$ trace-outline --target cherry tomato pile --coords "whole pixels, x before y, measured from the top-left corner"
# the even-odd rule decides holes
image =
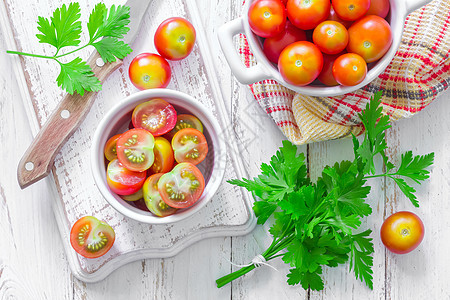
[[[249,24],[252,31],[263,39],[263,50],[269,61],[278,65],[278,70],[285,81],[296,86],[303,86],[313,83],[316,79],[327,86],[353,86],[362,82],[367,74],[367,64],[375,62],[384,56],[392,44],[392,35],[390,26],[386,19],[390,7],[389,0],[289,0],[285,1],[277,0],[256,0],[251,3],[248,13]]]
[[[173,214],[179,209],[186,208],[197,202],[202,195],[205,185],[205,180],[200,170],[196,166],[204,160],[208,152],[208,145],[203,132],[203,125],[197,117],[187,114],[178,114],[172,105],[162,99],[154,98],[136,106],[133,111],[129,130],[113,136],[106,142],[104,150],[105,158],[109,161],[106,172],[108,185],[111,191],[121,196],[124,200],[135,202],[136,207],[147,210],[160,217],[164,217]]]

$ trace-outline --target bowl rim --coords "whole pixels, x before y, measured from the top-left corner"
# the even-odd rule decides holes
[[[185,93],[175,90],[158,88],[160,89],[152,89],[136,92],[124,98],[118,103],[113,106],[102,118],[93,136],[91,148],[91,170],[94,181],[103,197],[113,208],[123,215],[137,221],[149,224],[168,224],[178,222],[187,218],[201,209],[210,201],[222,182],[224,176],[226,164],[226,145],[224,139],[219,137],[221,128],[218,122],[211,112],[201,103],[193,97]],[[200,199],[192,206],[181,212],[165,217],[158,217],[149,212],[146,212],[137,208],[129,208],[124,205],[125,200],[119,200],[120,196],[114,196],[107,185],[104,173],[104,156],[103,152],[104,144],[102,141],[110,137],[104,137],[104,132],[113,126],[111,121],[119,115],[123,116],[131,111],[128,109],[151,98],[168,98],[166,101],[177,106],[184,105],[187,110],[192,109],[200,112],[203,116],[198,117],[206,128],[207,128],[214,146],[214,167],[211,173],[210,178]]]

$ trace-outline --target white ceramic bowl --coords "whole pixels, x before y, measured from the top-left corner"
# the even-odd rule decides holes
[[[93,137],[93,143],[91,151],[91,164],[93,176],[97,186],[103,196],[111,206],[124,215],[141,222],[152,224],[166,224],[176,222],[186,218],[192,215],[206,205],[211,199],[221,183],[224,175],[226,160],[226,149],[225,142],[220,137],[221,128],[215,118],[208,109],[192,97],[184,93],[168,89],[151,89],[132,94],[113,107],[104,117],[101,121]],[[205,189],[200,199],[192,206],[185,209],[181,209],[174,214],[163,218],[156,216],[149,212],[141,210],[132,205],[111,191],[107,185],[106,176],[106,166],[104,156],[104,145],[111,136],[123,132],[127,130],[130,122],[133,109],[139,104],[153,98],[161,98],[172,104],[178,113],[189,113],[195,115],[202,123],[204,127],[204,134],[208,143],[208,153],[206,159],[197,166],[203,173],[205,180]]]
[[[304,86],[300,87],[287,83],[282,77],[278,70],[277,66],[269,61],[264,54],[261,39],[251,31],[248,20],[248,10],[251,4],[254,0],[246,1],[244,8],[242,17],[229,22],[221,26],[218,31],[219,42],[228,63],[237,80],[244,84],[251,84],[263,80],[272,79],[294,91],[306,95],[324,97],[340,95],[352,92],[366,85],[375,79],[382,73],[392,60],[400,44],[404,26],[404,22],[407,15],[422,6],[432,1],[430,0],[390,0],[390,12],[387,19],[391,27],[393,38],[392,46],[382,59],[368,66],[369,70],[364,81],[355,86],[341,86],[329,87],[321,84]],[[233,43],[233,37],[243,32],[246,35],[250,48],[256,59],[257,65],[247,68],[242,64]]]

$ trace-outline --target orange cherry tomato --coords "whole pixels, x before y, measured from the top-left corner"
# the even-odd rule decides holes
[[[180,60],[188,56],[193,49],[196,38],[196,31],[192,24],[186,19],[178,17],[173,17],[162,22],[157,29],[154,38],[154,44],[159,54],[166,59],[171,60]]]
[[[286,16],[285,7],[280,0],[256,0],[252,2],[248,11],[248,18],[250,27],[253,32],[257,35],[264,38],[273,37],[279,34],[284,30],[286,21]]]
[[[104,152],[105,156],[108,161],[112,161],[113,159],[117,158],[116,145],[118,139],[120,138],[121,134],[118,134],[113,136],[109,139],[108,140],[105,145]]]
[[[332,0],[332,5],[335,11],[340,18],[347,21],[353,21],[357,20],[366,14],[370,6],[371,0]]]
[[[363,58],[357,54],[351,53],[347,53],[338,57],[335,61],[333,65],[332,72],[334,77],[339,84],[346,86],[353,86],[361,83],[364,79],[367,73],[367,65]]]
[[[150,169],[154,173],[164,173],[168,172],[172,169],[174,161],[174,156],[171,144],[168,140],[162,137],[155,137],[155,144],[153,149],[154,153],[154,162]]]
[[[119,195],[130,195],[138,192],[141,188],[146,178],[146,172],[137,172],[131,171],[124,167],[118,160],[119,159],[115,159],[109,163],[107,169],[107,183],[111,191]]]
[[[203,126],[200,120],[196,117],[192,115],[186,114],[178,114],[177,117],[176,123],[174,127],[171,131],[164,135],[167,139],[171,141],[174,135],[179,131],[186,128],[193,128],[198,130],[203,133]]]
[[[423,223],[417,215],[413,213],[405,211],[401,211],[392,215],[385,220],[381,227],[380,233],[383,244],[392,252],[399,254],[404,254],[412,251],[420,244],[423,239],[425,230]]]
[[[348,52],[356,53],[363,57],[367,63],[370,63],[379,60],[388,51],[392,43],[392,35],[390,26],[388,22],[379,16],[371,15],[370,16],[366,16],[356,22],[348,29],[349,37],[349,42],[347,48]]]
[[[308,84],[315,80],[322,70],[323,62],[323,55],[316,45],[307,41],[299,41],[287,46],[280,55],[278,63],[278,68],[280,73],[286,82],[298,86],[303,86]]]
[[[186,128],[177,132],[174,136],[172,140],[172,147],[174,151],[174,155],[176,162],[180,163],[184,162],[188,162],[196,165],[202,162],[205,158],[208,152],[208,145],[205,137],[200,131],[193,128]]]
[[[366,15],[376,15],[382,18],[386,18],[387,14],[388,15],[390,8],[390,4],[389,0],[371,0],[370,6],[368,11],[367,11]]]
[[[324,84],[328,86],[335,86],[339,85],[339,84],[334,77],[332,71],[333,65],[335,61],[341,54],[330,55],[324,54],[323,57],[323,61],[324,61],[322,70],[318,77],[318,80],[322,82]]]
[[[175,110],[171,104],[164,100],[159,98],[155,98],[148,101],[142,103],[135,107],[132,114],[132,122],[135,128],[140,128],[144,129],[148,131],[154,136],[159,136],[171,131],[174,127],[177,121],[177,114]]]
[[[141,90],[149,89],[154,88],[165,88],[169,84],[171,77],[171,71],[170,66],[166,60],[162,57],[156,54],[147,53],[143,53],[136,56],[132,61],[129,67],[129,76],[131,81],[135,87]]]
[[[163,217],[174,214],[178,210],[170,206],[165,203],[162,199],[158,189],[158,182],[163,173],[158,173],[154,174],[147,178],[143,186],[143,191],[145,204],[149,211],[156,215],[156,216]]]
[[[343,51],[346,47],[348,43],[348,33],[346,28],[341,23],[334,21],[324,21],[317,26],[314,30],[313,35],[313,39],[314,43],[323,53],[328,54],[337,54]]]
[[[319,24],[327,19],[329,15],[330,11],[330,0],[288,0],[286,7],[287,11],[287,15],[292,24],[300,29],[307,30],[315,28]]]

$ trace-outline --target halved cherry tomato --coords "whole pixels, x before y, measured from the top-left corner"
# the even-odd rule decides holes
[[[256,0],[252,2],[248,11],[248,18],[250,27],[253,32],[257,35],[261,37],[266,38],[275,36],[279,34],[284,30],[286,21],[286,16],[285,7],[280,0]]]
[[[174,151],[174,155],[175,159],[178,163],[187,162],[197,165],[204,160],[208,152],[208,145],[205,136],[199,131],[193,128],[186,128],[181,130],[176,133],[172,140],[172,147]]]
[[[172,171],[161,176],[158,182],[158,189],[163,201],[170,206],[176,208],[185,208],[190,206],[197,202],[202,195],[205,185],[203,176],[199,169],[194,165],[190,163],[180,163],[174,167]]]
[[[335,86],[339,85],[339,84],[334,77],[332,71],[333,65],[335,61],[341,54],[329,55],[325,54],[324,53],[323,58],[324,61],[322,70],[318,77],[318,81],[319,80],[324,84],[328,86]]]
[[[133,202],[143,198],[143,193],[142,188],[137,191],[137,192],[130,195],[122,195],[121,198],[127,201],[129,201]]]
[[[120,138],[117,141],[116,148],[118,159],[123,166],[132,171],[138,172],[142,172],[150,168],[154,161],[154,154],[153,150],[155,142],[153,135],[145,129],[131,129],[122,134]]]
[[[265,39],[263,45],[263,50],[267,58],[273,63],[277,64],[280,55],[283,49],[287,46],[297,41],[307,40],[306,33],[302,30],[292,25],[292,23],[288,21],[283,32],[276,36],[269,38]]]
[[[115,159],[109,163],[107,169],[107,182],[110,189],[115,193],[119,195],[130,195],[136,193],[142,186],[145,180],[146,176],[146,172],[137,172],[131,171],[123,166],[118,159]]]
[[[174,108],[167,101],[160,99],[153,99],[146,102],[139,104],[134,110],[132,116],[132,121],[135,128],[140,128],[145,129],[150,132],[154,136],[159,136],[164,134],[168,132],[173,129],[176,123],[177,118],[177,114]]]
[[[171,71],[170,66],[166,60],[159,55],[150,53],[143,53],[138,55],[134,58],[130,64],[129,69],[129,76],[131,81],[135,87],[141,90],[149,89],[154,88],[165,88],[169,84],[171,77]]]
[[[328,19],[329,20],[338,22],[345,26],[347,29],[351,26],[353,22],[351,21],[346,21],[340,18],[339,17],[336,13],[332,5],[330,8],[330,13]]]
[[[165,173],[171,170],[173,166],[174,160],[174,156],[171,144],[168,140],[162,137],[155,137],[155,145],[153,150],[154,152],[154,162],[150,169],[155,173]]]
[[[322,70],[323,64],[323,56],[317,46],[310,42],[306,41],[299,41],[287,46],[280,55],[278,63],[278,68],[283,78],[289,83],[298,86],[306,85],[315,80]]]
[[[160,194],[158,190],[158,182],[163,173],[158,173],[152,175],[146,179],[143,188],[144,196],[144,200],[147,207],[152,213],[159,217],[163,217],[174,214],[178,210],[170,206],[163,201]]]
[[[169,60],[180,60],[188,56],[191,52],[194,46],[196,38],[196,33],[195,29],[189,21],[180,17],[172,17],[162,22],[157,29],[154,38],[154,43],[157,50],[160,55]]]
[[[398,254],[404,254],[412,251],[420,244],[423,239],[425,229],[422,221],[416,214],[405,211],[399,212],[392,215],[385,220],[381,227],[380,233],[383,244],[391,251]]]
[[[347,30],[344,25],[338,22],[334,21],[324,21],[317,26],[314,30],[313,35],[313,39],[314,43],[323,53],[328,54],[337,54],[343,51],[346,47],[348,43],[348,34]]]
[[[349,37],[349,42],[347,48],[348,52],[352,52],[358,54],[364,58],[367,63],[369,63],[379,60],[388,51],[392,43],[392,35],[390,26],[388,22],[379,16],[372,15],[366,16],[356,22],[348,29]]]
[[[338,57],[335,61],[333,65],[332,72],[334,77],[339,84],[346,86],[353,86],[361,83],[364,79],[367,73],[367,65],[362,57],[357,54],[351,53],[347,53]]]
[[[389,0],[371,0],[371,3],[369,9],[366,14],[367,15],[376,15],[382,18],[386,18],[387,14],[388,15],[390,8],[390,4]]]
[[[315,28],[319,24],[327,19],[329,15],[330,11],[330,0],[288,0],[286,7],[287,9],[287,15],[292,24],[300,29],[307,30]]]
[[[340,18],[347,21],[353,21],[357,20],[366,14],[370,6],[371,0],[332,0],[332,5],[335,11]]]
[[[177,120],[176,124],[172,130],[168,133],[167,132],[166,137],[170,140],[172,140],[173,136],[179,131],[182,129],[187,128],[193,128],[198,130],[203,133],[203,126],[200,120],[196,117],[192,115],[186,114],[181,114],[177,115]]]
[[[90,216],[85,216],[76,221],[71,228],[70,237],[70,242],[74,250],[79,254],[87,258],[97,258],[107,253],[113,245],[115,240],[115,233],[112,227],[105,222],[101,221],[94,217]]]
[[[112,161],[113,159],[117,158],[116,145],[118,139],[120,138],[121,134],[118,134],[113,136],[109,139],[108,140],[105,145],[104,152],[105,156],[108,161]]]

